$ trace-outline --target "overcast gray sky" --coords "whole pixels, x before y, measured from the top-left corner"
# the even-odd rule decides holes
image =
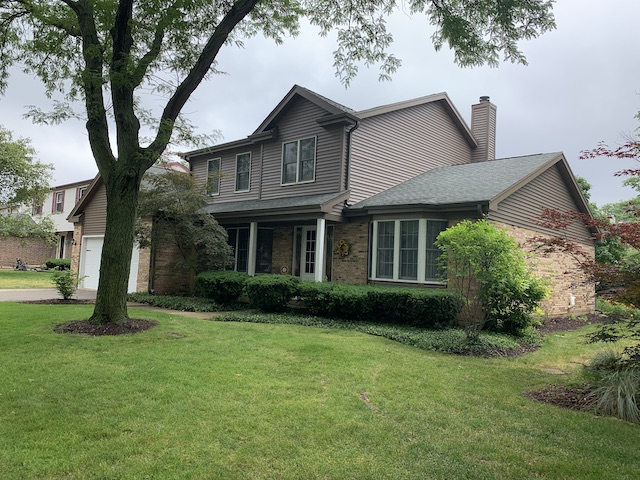
[[[301,35],[279,47],[261,37],[246,41],[244,49],[229,46],[220,53],[218,68],[227,74],[215,76],[199,87],[184,111],[203,134],[219,129],[227,142],[250,135],[294,84],[298,84],[356,110],[446,91],[464,118],[470,122],[470,107],[482,95],[489,95],[498,108],[497,153],[498,158],[563,150],[575,174],[583,176],[593,185],[592,199],[599,205],[632,197],[636,193],[621,186],[622,179],[612,176],[615,171],[625,168],[640,168],[636,163],[605,159],[582,161],[578,159],[580,150],[595,147],[600,140],[616,146],[640,124],[633,116],[640,110],[640,67],[638,19],[640,15],[640,0],[561,0],[554,6],[558,29],[521,45],[530,65],[501,64],[499,68],[462,69],[454,65],[451,51],[434,52],[430,38],[433,31],[424,18],[399,12],[388,21],[395,40],[391,50],[404,62],[391,82],[378,82],[378,71],[363,69],[347,90],[335,76],[332,53],[336,46],[332,38],[321,39],[313,27],[305,27]],[[50,104],[38,82],[16,71],[5,96],[0,98],[0,122],[17,136],[30,137],[40,159],[55,165],[54,184],[68,183],[93,177],[97,171],[82,122],[74,121],[57,126],[39,126],[21,118],[27,105],[35,104],[45,109]],[[161,109],[163,98],[149,98],[147,104]]]

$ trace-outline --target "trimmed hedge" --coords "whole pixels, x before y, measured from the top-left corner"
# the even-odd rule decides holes
[[[463,300],[459,295],[450,291],[441,289],[426,289],[337,284],[304,282],[300,287],[300,294],[305,302],[305,307],[309,313],[329,318],[409,325],[419,327],[438,327],[452,324],[456,316],[462,310]]]
[[[246,282],[249,277],[246,273],[231,271],[209,271],[198,274],[195,278],[195,295],[199,297],[210,298],[222,305],[228,305],[236,302],[242,293]]]
[[[49,258],[45,263],[46,267],[50,269],[61,270],[69,270],[71,265],[71,259],[67,259]]]
[[[289,275],[261,275],[248,278],[246,285],[246,290],[251,306],[265,312],[280,312],[286,310],[291,299],[298,294],[299,286],[300,282],[299,278]]]

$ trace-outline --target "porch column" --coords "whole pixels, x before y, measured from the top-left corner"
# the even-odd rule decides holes
[[[316,235],[316,245],[315,268],[315,281],[320,282],[324,281],[325,259],[326,227],[326,220],[323,218],[317,218]]]
[[[249,230],[248,249],[247,267],[247,271],[248,275],[253,276],[255,275],[255,271],[257,248],[257,222],[251,222]]]

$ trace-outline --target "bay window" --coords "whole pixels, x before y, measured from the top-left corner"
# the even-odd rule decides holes
[[[407,220],[395,220],[373,221],[372,226],[372,245],[371,266],[370,270],[372,279],[406,282],[439,282],[439,267],[438,260],[441,252],[434,243],[439,233],[447,228],[447,220],[409,219]]]

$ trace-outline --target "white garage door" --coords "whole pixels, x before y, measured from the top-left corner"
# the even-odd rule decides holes
[[[80,288],[97,289],[99,280],[101,253],[104,241],[104,236],[92,236],[90,237],[83,237],[80,264],[80,277],[84,279],[80,282]],[[134,246],[132,256],[131,267],[128,286],[128,292],[135,292],[139,260],[139,250],[137,246]]]

